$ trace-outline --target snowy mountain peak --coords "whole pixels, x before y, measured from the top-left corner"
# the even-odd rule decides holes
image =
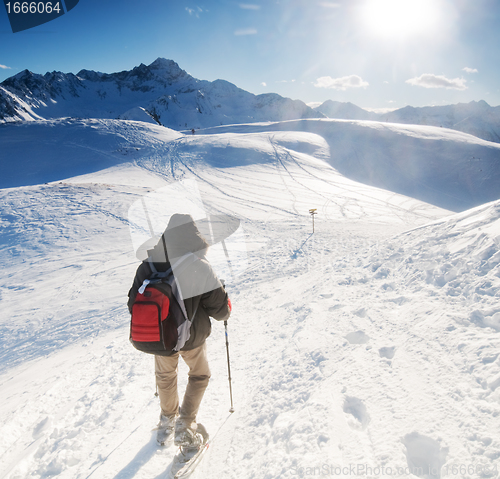
[[[6,82],[10,80],[23,80],[30,77],[34,75],[35,74],[27,69],[24,69],[24,70],[4,81]]]
[[[377,120],[377,115],[371,112],[369,112],[349,102],[345,103],[331,100],[327,100],[319,106],[313,109],[324,114],[329,118],[338,119],[346,119],[369,120]]]
[[[76,76],[84,80],[93,81],[99,81],[100,79],[104,74],[100,72],[98,72],[91,70],[90,70],[83,69],[78,72]]]
[[[154,62],[149,65],[149,70],[158,76],[168,80],[170,82],[178,81],[183,80],[197,81],[188,74],[185,70],[181,69],[175,61],[162,58],[157,58]]]
[[[152,70],[160,70],[169,71],[173,73],[178,72],[184,72],[175,61],[159,57],[148,66]]]
[[[43,76],[32,72],[26,69],[17,74],[5,80],[1,84],[5,87],[16,88],[20,88],[24,85],[28,86],[36,82],[43,82]]]
[[[487,102],[483,100],[478,100],[480,101],[473,101],[469,104],[474,104],[478,106],[478,108],[485,109],[490,109],[491,107]]]

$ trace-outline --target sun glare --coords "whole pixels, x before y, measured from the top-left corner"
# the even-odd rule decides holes
[[[438,0],[367,0],[363,12],[363,16],[367,27],[374,33],[381,36],[392,37],[406,37],[418,34],[423,34],[433,29],[436,25],[438,17]]]

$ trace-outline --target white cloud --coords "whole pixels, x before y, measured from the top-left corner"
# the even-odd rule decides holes
[[[261,8],[261,6],[260,5],[252,4],[241,4],[239,5],[241,9],[252,10],[260,10]]]
[[[263,87],[267,87],[267,86],[266,82],[262,82],[261,84]]]
[[[341,90],[345,90],[349,88],[366,88],[370,84],[357,75],[351,75],[347,76],[338,78],[333,78],[329,76],[319,77],[314,85],[314,86],[318,88],[324,88]]]
[[[472,73],[478,73],[478,70],[473,68],[465,67],[466,68],[461,69],[467,73],[471,74]]]
[[[257,34],[257,30],[254,28],[249,28],[245,29],[241,29],[234,31],[234,35],[239,36],[249,35],[253,35]]]
[[[186,7],[185,10],[190,14],[188,15],[193,15],[197,18],[199,18],[199,14],[203,12],[204,11],[203,9],[199,7],[193,8]]]
[[[0,69],[10,69],[12,68],[1,64],[0,65]]]
[[[467,88],[465,79],[461,78],[449,79],[442,75],[427,74],[423,74],[419,77],[416,77],[408,80],[405,82],[414,86],[420,86],[426,88],[440,88],[462,90],[466,90]]]

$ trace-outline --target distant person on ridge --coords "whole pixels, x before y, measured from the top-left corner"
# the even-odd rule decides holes
[[[203,442],[206,431],[202,425],[196,423],[196,417],[205,391],[211,375],[207,358],[206,340],[211,331],[211,322],[209,316],[224,322],[230,316],[231,304],[223,286],[205,257],[209,246],[190,215],[174,214],[162,236],[154,248],[148,251],[148,259],[142,262],[137,270],[133,284],[129,292],[128,306],[130,311],[141,286],[153,273],[151,262],[158,272],[164,272],[172,267],[184,301],[184,305],[191,324],[189,328],[189,337],[179,352],[173,352],[169,355],[155,355],[155,371],[157,388],[160,400],[161,411],[157,434],[157,441],[160,446],[170,442],[173,435],[175,445],[185,447],[199,447]],[[179,399],[177,389],[177,367],[180,355],[189,367],[189,378],[182,404],[179,409]],[[176,270],[175,265],[183,262],[185,264]]]

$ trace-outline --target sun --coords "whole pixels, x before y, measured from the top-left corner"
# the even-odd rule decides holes
[[[438,8],[439,0],[367,0],[363,8],[363,19],[366,26],[372,33],[382,36],[394,38],[397,37],[407,37],[430,32],[436,25],[438,18]]]

